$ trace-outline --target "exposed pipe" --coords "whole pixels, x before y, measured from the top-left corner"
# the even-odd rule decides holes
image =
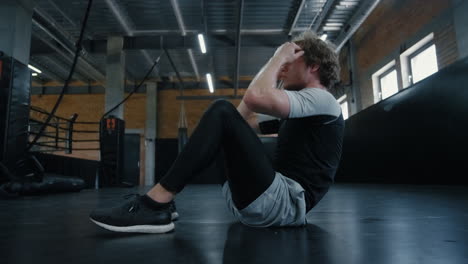
[[[323,7],[321,12],[316,21],[317,21],[313,26],[313,31],[316,32],[320,29],[320,27],[327,16],[329,12],[334,5],[336,1],[337,0],[328,0]],[[312,24],[311,25],[312,27]]]
[[[185,25],[183,19],[177,0],[171,0],[171,4],[179,26],[182,36],[186,36],[186,32]],[[187,50],[192,67],[197,78],[197,80],[200,80],[200,77],[198,67],[195,60],[193,53],[191,49]]]
[[[243,97],[243,96],[225,95],[208,95],[204,96],[176,96],[176,100],[189,100],[187,101],[194,100],[207,100],[226,99],[242,99]]]
[[[76,24],[71,17],[66,14],[54,1],[55,0],[48,0],[48,3],[58,11],[56,12],[59,12],[61,16],[65,18],[72,27],[77,28],[80,26]],[[64,30],[60,30],[61,34],[65,35],[66,34],[68,39],[72,39]],[[35,10],[37,12],[41,12],[40,15],[43,16],[45,15],[40,9],[36,7]],[[85,38],[91,39],[91,36],[87,33],[85,32],[84,34]],[[54,23],[51,23],[51,19],[47,19],[49,23],[53,24],[55,27],[59,26]],[[87,54],[82,54],[82,56],[85,55]]]
[[[59,53],[69,61],[73,60],[69,57],[71,56],[75,53],[70,47],[61,40],[53,33],[46,27],[39,22],[38,20],[33,17],[32,23],[35,25],[43,31],[50,37],[54,40],[66,51],[71,55],[67,55],[62,51]],[[104,76],[97,70],[86,61],[84,59],[80,58],[78,60],[82,66],[87,67],[86,71],[90,74],[91,78],[98,82],[102,82],[104,80]],[[61,50],[55,45],[54,45],[37,34],[35,34],[36,36],[50,47],[56,51]]]
[[[61,40],[53,33],[47,28],[44,26],[38,21],[37,21],[33,16],[32,23],[43,31],[50,37],[53,39],[65,49],[68,53],[73,54],[73,50],[72,50],[68,47],[70,46],[66,44]]]
[[[242,29],[241,32],[242,35],[284,35],[284,29],[279,28],[277,29]],[[167,35],[180,34],[180,30],[134,30],[133,33],[134,36],[144,36],[163,35]],[[229,29],[215,29],[206,33],[217,35],[224,35],[233,33],[236,31]],[[198,34],[199,30],[186,30],[185,31],[187,35],[194,34]]]
[[[41,8],[35,6],[33,15],[33,19],[37,21],[41,24],[41,22],[45,22],[44,25],[51,26],[47,28],[52,32],[52,33],[58,37],[62,37],[62,42],[66,42],[67,47],[72,47],[74,44],[73,38],[64,30],[62,29],[60,25],[58,25],[54,19],[44,12]]]
[[[75,77],[73,79],[81,81],[84,83],[88,83],[90,81],[86,79],[81,74],[75,71],[73,76]],[[55,60],[54,60],[49,56],[46,57],[46,58],[49,62],[53,64],[58,68],[64,69],[66,68],[65,65],[61,64]]]
[[[69,61],[73,61],[70,57],[75,55],[74,47],[74,43],[71,36],[70,36],[51,18],[40,9],[37,6],[34,10],[33,18],[32,20],[33,24],[43,30],[47,35],[53,39],[58,43],[71,55],[66,57]],[[95,81],[102,82],[104,76],[93,66],[86,60],[86,53],[84,49],[78,61],[79,62],[78,66],[87,68],[84,70],[87,72],[92,72],[91,76]],[[54,32],[51,31],[51,29],[45,25],[51,25]]]
[[[77,26],[71,18],[63,12],[63,10],[52,0],[48,0],[48,3],[52,6],[67,20],[73,27],[77,27]]]
[[[144,50],[141,50],[141,52],[149,64],[152,65],[154,62],[150,55],[149,55],[148,51]]]
[[[363,0],[361,5],[349,21],[350,21],[342,30],[338,36],[335,41],[336,47],[336,52],[339,52],[348,39],[352,36],[374,9],[381,0]]]
[[[127,35],[132,36],[132,31],[130,28],[129,22],[127,20],[122,14],[119,7],[117,5],[113,0],[105,0],[105,1],[109,8],[117,19],[122,27],[123,27]]]
[[[85,70],[87,71],[91,78],[98,82],[103,83],[102,81],[104,77],[101,73],[96,70],[84,60],[83,59],[79,59],[80,64],[81,63],[85,65],[82,66],[89,67],[89,68]],[[38,38],[48,46],[54,50],[60,55],[66,59],[71,64],[73,60],[61,49],[56,45],[53,44],[49,41],[43,38],[42,36],[35,34],[37,38]],[[43,32],[46,32],[51,38],[55,40],[57,39],[50,31],[46,30]],[[69,48],[66,47],[61,44],[62,48],[69,52]],[[33,23],[37,23],[34,21],[33,19]]]
[[[200,81],[200,77],[198,67],[196,63],[195,58],[193,54],[193,50],[189,48],[188,50],[187,48],[187,52],[189,56],[189,57],[192,67],[194,70],[197,80],[198,81]]]
[[[294,28],[301,13],[303,8],[306,1],[307,0],[302,0],[302,1],[295,15],[293,22],[289,31],[288,35],[291,36]]]
[[[126,35],[129,36],[133,36],[133,23],[123,15],[121,10],[117,3],[114,2],[114,0],[105,0],[105,2],[111,11],[114,15],[114,16],[118,21],[121,26],[124,30]],[[153,64],[153,60],[152,60],[150,55],[149,54],[146,50],[141,50],[142,53],[147,62],[151,65]]]
[[[177,0],[171,0],[171,5],[175,14],[178,25],[181,32],[181,35],[184,36],[186,35],[185,25],[184,24],[180,10],[178,4]]]
[[[31,56],[30,61],[37,65],[41,65],[40,69],[41,69],[42,72],[41,75],[45,76],[52,80],[57,80],[63,82],[64,82],[64,79],[58,76],[57,74],[50,71],[46,68],[44,67],[39,63],[37,61],[33,56]],[[39,75],[38,77],[40,77]]]
[[[214,54],[213,50],[214,48],[211,44],[211,35],[208,29],[208,6],[205,0],[201,0],[202,19],[203,27],[203,32],[205,35],[205,43],[206,47],[210,47],[211,48],[207,49],[207,54],[206,54],[209,58],[208,64],[208,69],[211,71],[214,84],[212,85],[216,85],[217,75],[216,66],[215,68]]]

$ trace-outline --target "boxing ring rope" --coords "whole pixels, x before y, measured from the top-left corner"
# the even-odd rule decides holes
[[[46,129],[41,138],[33,146],[32,150],[38,152],[48,152],[65,151],[66,154],[70,154],[74,151],[86,151],[101,150],[98,148],[79,148],[73,147],[74,143],[94,142],[99,143],[99,122],[77,122],[78,114],[74,113],[70,118],[66,118],[54,115],[53,116],[51,121],[46,125]],[[30,106],[30,117],[29,119],[30,123],[28,131],[30,136],[38,134],[41,126],[45,124],[44,120],[49,114],[48,112],[35,106]],[[76,134],[92,135],[95,134],[96,138],[86,139],[76,139]],[[81,125],[79,126],[85,129],[74,129],[75,125]]]

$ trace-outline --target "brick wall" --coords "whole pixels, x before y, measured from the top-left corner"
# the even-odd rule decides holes
[[[397,70],[400,70],[399,59],[400,54],[419,40],[434,31],[434,40],[437,52],[439,69],[451,64],[458,59],[455,31],[454,32],[451,1],[428,0],[410,0],[406,1],[394,0],[382,0],[366,20],[356,32],[352,38],[355,46],[355,52],[357,80],[355,80],[359,87],[361,95],[362,110],[374,104],[371,75],[391,60],[395,59]],[[342,64],[347,63],[347,46],[341,51],[342,77],[346,77],[347,66]]]
[[[78,95],[74,94],[65,96],[56,114],[62,117],[69,117],[75,113],[79,115],[77,121],[88,122],[98,122],[104,112],[104,94],[88,94]],[[180,95],[178,90],[164,90],[158,91],[157,114],[157,138],[176,138],[178,131],[178,124],[181,102],[175,98]],[[141,129],[143,132],[145,128],[146,112],[146,95],[142,94],[134,94],[125,104],[124,116],[126,124],[126,129]],[[205,110],[213,100],[185,100],[185,106],[189,135],[191,134]],[[32,95],[31,104],[33,106],[39,107],[50,112],[54,104],[57,99],[57,95]],[[62,152],[55,152],[58,154],[94,160],[99,160],[99,151],[75,151],[71,154],[65,154]],[[183,92],[185,96],[197,96],[210,95],[209,91],[202,89],[188,90]],[[74,148],[99,148],[98,143],[84,142],[74,143]],[[73,139],[98,139],[98,134],[84,134],[76,133]],[[73,129],[80,130],[98,130],[98,125],[76,125]],[[220,89],[215,91],[214,95],[233,95],[234,89]],[[144,169],[144,136],[142,133],[141,142],[142,142],[140,160]],[[230,100],[236,107],[240,103],[240,99]],[[238,95],[242,95],[246,89],[239,89]]]
[[[434,41],[437,48],[436,50],[438,59],[438,64],[439,68],[445,67],[456,61],[459,57],[454,26],[453,24],[447,24],[446,27],[441,28],[434,32]]]
[[[349,48],[345,47],[340,51],[339,57],[340,69],[341,70],[340,75],[340,80],[343,85],[346,85],[350,83],[350,69],[348,59],[349,54],[348,49]]]

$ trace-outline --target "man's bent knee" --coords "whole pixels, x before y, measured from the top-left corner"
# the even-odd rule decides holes
[[[214,111],[224,113],[230,113],[237,112],[237,110],[234,105],[230,102],[224,99],[218,99],[214,101],[209,108],[208,111]]]

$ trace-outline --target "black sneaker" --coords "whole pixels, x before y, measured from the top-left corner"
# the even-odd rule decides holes
[[[176,206],[174,201],[171,201],[170,204],[169,209],[171,213],[171,218],[174,222],[175,221],[179,218],[179,215],[176,210]]]
[[[175,203],[171,202],[167,207],[159,209],[150,208],[146,203],[142,201],[143,196],[137,195],[132,195],[135,197],[122,205],[112,208],[94,210],[90,215],[90,220],[96,224],[108,230],[119,232],[157,233],[166,233],[172,231],[175,227],[172,221],[173,218],[178,218],[178,214],[175,209]]]

